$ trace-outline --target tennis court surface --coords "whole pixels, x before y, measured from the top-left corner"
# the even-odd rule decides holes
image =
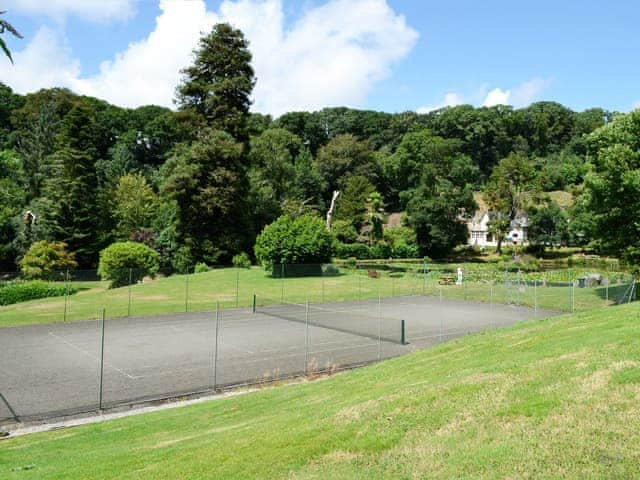
[[[133,318],[123,318],[43,325],[3,328],[0,332],[0,422],[37,420],[94,411],[112,407],[210,392],[231,387],[270,381],[300,375],[340,370],[400,355],[466,334],[505,326],[535,317],[548,317],[557,313],[523,307],[450,300],[423,296],[412,296],[348,302],[302,305],[289,304],[271,305],[264,299],[258,299],[255,312],[251,308]]]

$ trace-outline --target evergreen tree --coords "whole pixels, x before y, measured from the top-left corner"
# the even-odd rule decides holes
[[[226,131],[239,141],[244,142],[248,141],[247,125],[251,101],[250,96],[255,83],[255,77],[251,62],[252,56],[248,48],[248,43],[241,31],[225,23],[214,25],[212,32],[200,39],[199,46],[194,52],[195,58],[194,64],[182,70],[184,77],[177,90],[177,102],[181,110],[194,110],[206,118],[208,125],[214,129]]]
[[[243,163],[242,145],[236,142],[228,133],[219,131],[210,131],[199,141],[184,148],[167,161],[164,170],[164,179],[163,192],[165,198],[175,202],[177,209],[177,233],[178,241],[184,248],[180,255],[188,255],[196,261],[204,261],[209,264],[230,260],[233,254],[246,249],[253,233],[248,223],[249,214],[247,210],[248,184],[247,177]]]
[[[45,195],[52,203],[53,209],[46,213],[52,225],[55,239],[66,243],[71,251],[76,252],[76,257],[81,265],[95,264],[100,247],[98,243],[100,216],[97,211],[97,189],[98,185],[95,164],[95,120],[92,109],[82,104],[73,107],[63,120],[56,141],[58,149],[52,156],[52,174],[45,184],[44,191]]]

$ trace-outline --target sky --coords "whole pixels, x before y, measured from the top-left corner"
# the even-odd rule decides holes
[[[80,94],[95,96],[125,107],[153,104],[174,108],[175,86],[180,82],[180,69],[190,64],[199,37],[216,23],[226,21],[241,29],[249,40],[257,82],[253,95],[253,111],[279,116],[287,111],[319,109],[335,105],[392,112],[411,111],[426,112],[445,106],[468,103],[476,106],[506,104],[521,108],[535,101],[553,100],[579,111],[596,106],[621,112],[640,107],[640,37],[637,33],[640,5],[636,0],[595,1],[591,0],[538,0],[534,2],[453,0],[137,0],[0,0],[0,10],[8,10],[4,17],[25,36],[22,40],[3,35],[13,53],[15,65],[0,57],[0,81],[22,94],[50,87],[66,87]]]

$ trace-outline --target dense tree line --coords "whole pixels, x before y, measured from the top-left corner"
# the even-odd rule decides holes
[[[473,192],[482,192],[492,212],[492,230],[501,234],[518,211],[528,210],[533,218],[532,238],[542,244],[595,242],[602,250],[636,252],[638,248],[610,238],[613,231],[624,237],[634,236],[633,225],[622,221],[626,213],[637,210],[633,200],[617,203],[616,184],[634,192],[638,145],[637,114],[622,116],[597,108],[577,113],[555,102],[537,102],[526,108],[456,106],[424,114],[408,112],[394,114],[345,108],[327,108],[317,112],[292,112],[275,119],[250,112],[250,97],[255,81],[248,44],[241,31],[222,23],[202,38],[176,92],[177,111],[151,105],[128,110],[57,87],[22,96],[0,83],[0,269],[13,270],[31,245],[42,240],[65,243],[81,267],[96,267],[99,251],[116,241],[137,241],[158,251],[165,267],[183,269],[198,262],[226,263],[238,252],[252,252],[258,233],[281,216],[324,216],[334,191],[340,191],[333,231],[348,254],[350,245],[376,246],[378,254],[393,254],[397,245],[416,255],[442,256],[467,238],[465,222],[477,208]],[[405,212],[403,227],[391,235],[381,227],[391,212]],[[570,191],[573,204],[560,206],[545,192]]]

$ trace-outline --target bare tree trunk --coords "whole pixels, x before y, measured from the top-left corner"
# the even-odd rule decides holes
[[[331,225],[332,219],[335,209],[335,204],[338,197],[340,193],[340,191],[334,191],[330,207],[326,215],[326,225],[327,231],[331,231]]]
[[[499,236],[497,241],[496,252],[497,255],[501,255],[502,253],[502,236]]]

